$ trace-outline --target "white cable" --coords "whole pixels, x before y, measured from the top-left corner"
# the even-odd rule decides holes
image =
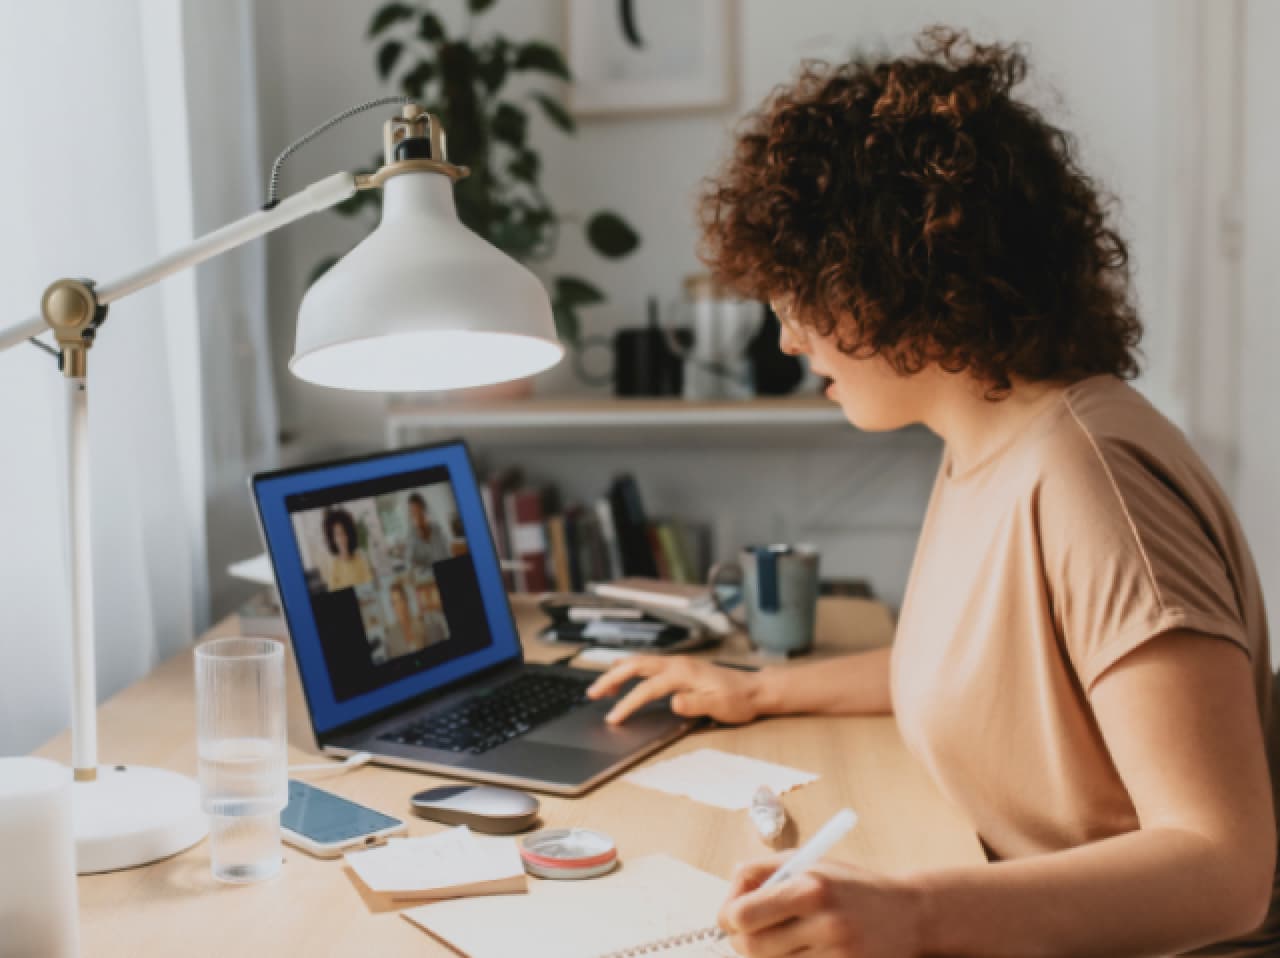
[[[367,752],[359,752],[351,755],[341,762],[295,765],[288,766],[288,773],[307,772],[328,772],[341,773],[358,768],[370,762],[373,756]]]

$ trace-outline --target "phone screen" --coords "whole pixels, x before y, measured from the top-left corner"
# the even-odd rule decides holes
[[[376,832],[401,824],[400,820],[301,782],[289,780],[289,802],[280,819],[283,827],[320,844],[331,844]]]

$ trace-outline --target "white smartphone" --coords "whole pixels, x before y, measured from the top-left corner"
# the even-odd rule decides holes
[[[300,781],[289,779],[289,802],[281,817],[282,836],[284,841],[320,858],[334,858],[349,850],[381,844],[390,836],[406,832],[407,828],[403,821]]]

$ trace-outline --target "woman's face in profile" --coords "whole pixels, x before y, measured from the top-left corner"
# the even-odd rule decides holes
[[[860,357],[848,355],[839,349],[833,336],[826,336],[788,316],[785,305],[780,303],[773,307],[781,321],[780,349],[788,355],[805,356],[814,373],[833,381],[824,394],[839,404],[847,420],[856,427],[868,431],[889,431],[920,421],[917,409],[920,397],[919,385],[912,376],[898,374],[883,356]]]
[[[351,546],[346,529],[341,523],[334,524],[334,540],[338,550],[339,555],[345,557],[351,555]]]

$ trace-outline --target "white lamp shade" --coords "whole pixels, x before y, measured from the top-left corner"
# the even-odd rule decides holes
[[[380,226],[310,287],[300,307],[291,371],[302,380],[337,388],[389,392],[436,390],[495,383],[528,376],[554,365],[563,355],[545,288],[530,271],[462,225],[457,218],[450,179],[439,172],[414,172],[394,176],[385,183]]]

